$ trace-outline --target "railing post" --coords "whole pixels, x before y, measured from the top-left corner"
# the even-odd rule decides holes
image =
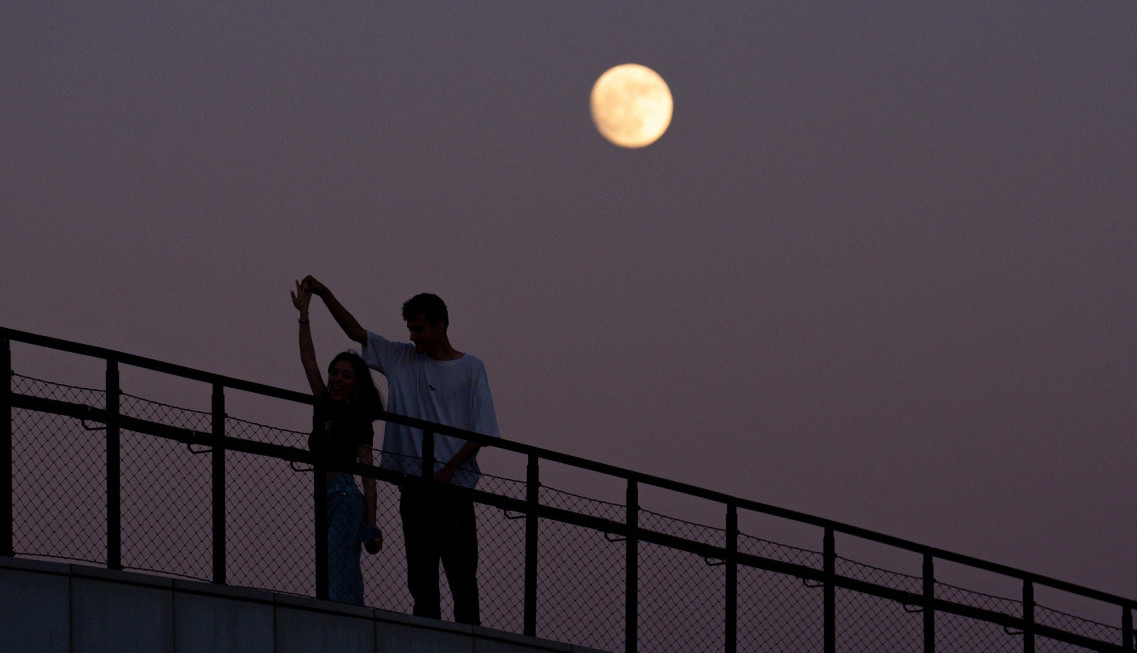
[[[627,530],[626,547],[626,583],[625,592],[626,596],[625,615],[625,653],[636,653],[638,645],[638,485],[634,479],[629,479],[626,496],[626,526]]]
[[[925,553],[923,557],[923,623],[924,649],[925,653],[934,653],[936,640],[935,625],[935,610],[934,606],[935,590],[934,562],[931,554]]]
[[[725,609],[725,653],[736,653],[737,649],[738,579],[738,515],[737,506],[733,501],[727,504],[726,529],[726,586]]]
[[[528,454],[527,472],[527,486],[526,501],[527,505],[525,559],[524,596],[524,634],[531,637],[536,637],[536,618],[538,567],[538,523],[539,483],[539,459],[535,453]]]
[[[823,556],[824,592],[824,650],[828,653],[836,653],[836,627],[835,610],[836,598],[835,575],[835,537],[833,528],[826,526],[824,534]]]
[[[1126,604],[1122,606],[1123,611],[1122,616],[1122,632],[1123,648],[1127,653],[1134,650],[1133,621],[1132,605]]]
[[[4,422],[0,436],[0,556],[14,556],[13,437],[13,420],[11,390],[12,379],[11,350],[10,338],[5,337],[0,340],[0,367],[4,375],[3,387],[0,391],[0,417]]]
[[[1024,653],[1035,653],[1035,648],[1034,628],[1035,624],[1035,607],[1034,588],[1033,581],[1029,579],[1024,579],[1023,590],[1023,641]]]
[[[226,551],[226,459],[224,444],[226,420],[224,386],[214,382],[212,398],[212,449],[211,453],[212,475],[212,512],[213,534],[213,583],[226,584],[226,570],[227,566]]]
[[[316,595],[318,599],[329,599],[328,533],[327,500],[327,482],[326,471],[318,459],[314,461],[313,472],[313,481],[315,553]]]
[[[121,391],[118,361],[108,357],[105,382],[105,396],[107,420],[106,429],[106,493],[107,505],[106,509],[107,521],[107,567],[111,569],[122,569],[121,532],[121,438],[119,420]]]

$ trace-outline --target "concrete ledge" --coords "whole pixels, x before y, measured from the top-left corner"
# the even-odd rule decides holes
[[[174,590],[175,642],[177,653],[272,653],[275,649],[275,631],[274,608],[271,602],[248,596],[249,591],[210,592],[208,584],[196,583],[198,591]]]
[[[29,561],[0,557],[0,641],[4,642],[6,650],[16,653],[32,652],[65,653],[71,651],[70,612],[70,566],[34,561]]]
[[[70,613],[72,650],[95,651],[135,651],[172,650],[174,641],[174,598],[172,580],[137,578],[138,574],[123,574],[130,577],[122,581],[115,578],[115,572],[77,567],[72,572],[70,587]]]
[[[411,616],[368,607],[352,606],[306,597],[74,564],[16,558],[0,557],[0,641],[11,653],[77,653],[138,650],[176,653],[286,653],[325,650],[347,653],[597,653],[593,650],[491,629]]]

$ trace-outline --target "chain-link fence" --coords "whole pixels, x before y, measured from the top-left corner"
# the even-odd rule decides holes
[[[535,471],[525,480],[484,474],[476,500],[482,625],[609,651],[1134,651],[1130,602],[1099,597],[1103,610],[1115,613],[1117,622],[1077,615],[1033,602],[1033,588],[1045,580],[1021,575],[1022,595],[998,596],[938,581],[930,563],[942,553],[908,548],[925,559],[924,575],[911,575],[837,555],[833,539],[840,526],[815,520],[826,543],[816,551],[737,531],[737,526],[701,524],[643,508],[633,497],[631,506],[541,484]],[[318,595],[313,467],[304,459],[308,433],[160,403],[132,393],[105,390],[54,383],[12,372],[4,400],[10,415],[11,520],[3,544],[10,555],[68,560],[308,596]],[[366,605],[404,613],[411,611],[399,512],[399,478],[378,476],[377,520],[386,542],[379,554],[363,556]],[[535,461],[555,455],[559,465],[582,462],[513,443],[505,448]],[[633,489],[660,480],[616,469]],[[443,619],[452,618],[451,602],[443,582]],[[223,426],[226,441],[213,437],[217,425]],[[735,509],[758,509],[732,499]]]

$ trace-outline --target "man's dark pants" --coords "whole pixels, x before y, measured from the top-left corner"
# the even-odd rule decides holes
[[[477,579],[476,575],[478,555],[474,506],[472,498],[461,488],[410,481],[401,489],[400,506],[408,572],[408,585],[414,602],[413,615],[441,618],[438,566],[441,559],[454,602],[455,622],[480,625]]]

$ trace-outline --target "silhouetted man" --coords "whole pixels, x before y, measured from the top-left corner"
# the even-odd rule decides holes
[[[385,429],[381,466],[411,476],[401,489],[400,508],[408,569],[408,585],[414,601],[414,615],[440,618],[439,561],[443,564],[454,601],[455,621],[480,625],[476,571],[478,554],[473,499],[459,488],[474,488],[480,475],[476,457],[480,444],[444,435],[435,435],[435,483],[426,486],[413,480],[422,474],[421,430],[387,422]],[[395,343],[365,330],[324,285],[309,275],[303,282],[326,306],[349,338],[362,344],[364,360],[388,379],[388,412],[497,437],[498,427],[484,366],[478,358],[454,349],[448,338],[448,309],[436,294],[419,294],[406,301],[401,309],[412,343]]]

